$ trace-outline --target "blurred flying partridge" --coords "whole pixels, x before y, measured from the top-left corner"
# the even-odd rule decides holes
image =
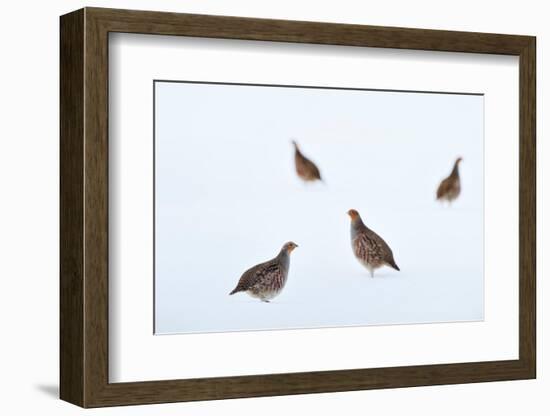
[[[264,302],[268,302],[279,294],[285,286],[288,275],[290,260],[290,253],[298,246],[293,242],[286,242],[276,257],[266,262],[257,265],[244,272],[234,290],[229,293],[229,296],[239,292],[246,292],[251,296],[259,299]]]
[[[460,179],[459,172],[459,164],[462,160],[462,158],[458,157],[455,162],[452,171],[448,177],[442,180],[437,190],[436,199],[442,201],[447,201],[450,203],[455,200],[459,196],[461,189]]]
[[[321,175],[319,170],[315,163],[310,160],[302,154],[298,146],[297,142],[293,140],[292,142],[294,146],[295,150],[295,166],[297,175],[305,182],[311,182],[319,180],[322,181]]]
[[[383,266],[388,266],[398,271],[400,270],[394,260],[392,251],[386,242],[377,234],[366,226],[363,222],[358,212],[354,209],[351,209],[347,212],[351,219],[351,239],[352,249],[356,258],[367,268],[370,273],[371,277],[374,277],[374,271]]]

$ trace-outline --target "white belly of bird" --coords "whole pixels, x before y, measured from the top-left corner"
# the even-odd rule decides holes
[[[259,292],[254,290],[249,290],[248,292],[250,296],[260,299],[265,300],[270,300],[276,297],[281,291],[282,290],[267,290]]]

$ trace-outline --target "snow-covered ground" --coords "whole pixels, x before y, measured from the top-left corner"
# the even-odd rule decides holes
[[[178,83],[156,83],[156,222],[155,317],[156,333],[175,333],[421,323],[483,320],[483,96],[211,85]],[[290,240],[300,245],[292,254],[288,283],[281,295],[265,304],[242,293],[228,296],[245,269],[275,256],[284,242]],[[372,279],[353,256],[349,239],[349,218],[346,213],[351,207],[359,210],[366,224],[389,242],[401,271],[385,268],[378,270]],[[435,202],[435,191],[440,180],[449,173],[456,156],[465,158],[461,168],[463,193],[451,207]],[[304,185],[295,176],[291,138],[296,139],[305,154],[318,164],[326,184]]]

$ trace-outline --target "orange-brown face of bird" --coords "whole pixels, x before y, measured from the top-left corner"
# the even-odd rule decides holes
[[[359,214],[357,210],[353,209],[351,209],[347,212],[351,219],[353,221],[359,218]]]
[[[291,253],[294,249],[298,247],[298,246],[296,243],[292,242],[287,242],[283,247],[283,248],[287,253]]]

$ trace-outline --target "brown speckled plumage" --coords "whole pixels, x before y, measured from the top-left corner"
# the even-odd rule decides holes
[[[452,171],[448,177],[442,180],[437,190],[436,199],[442,201],[448,201],[449,203],[457,199],[460,194],[461,190],[460,178],[459,171],[459,163],[463,160],[460,156],[455,162]]]
[[[295,148],[295,166],[297,175],[305,182],[310,182],[318,180],[322,180],[320,172],[317,166],[309,159],[302,154],[296,142],[297,141],[292,141]]]
[[[376,269],[386,265],[399,271],[400,270],[394,260],[393,253],[388,244],[376,233],[367,227],[363,222],[359,214],[356,210],[352,209],[347,212],[351,219],[351,239],[352,249],[355,256],[370,272],[371,277],[374,277],[374,272]]]
[[[264,302],[268,302],[280,293],[284,287],[286,283],[288,275],[290,259],[290,253],[298,246],[292,242],[287,242],[282,248],[278,255],[274,258],[266,262],[256,265],[244,272],[235,288],[228,294],[232,295],[239,292],[246,292],[253,297],[258,298]]]

